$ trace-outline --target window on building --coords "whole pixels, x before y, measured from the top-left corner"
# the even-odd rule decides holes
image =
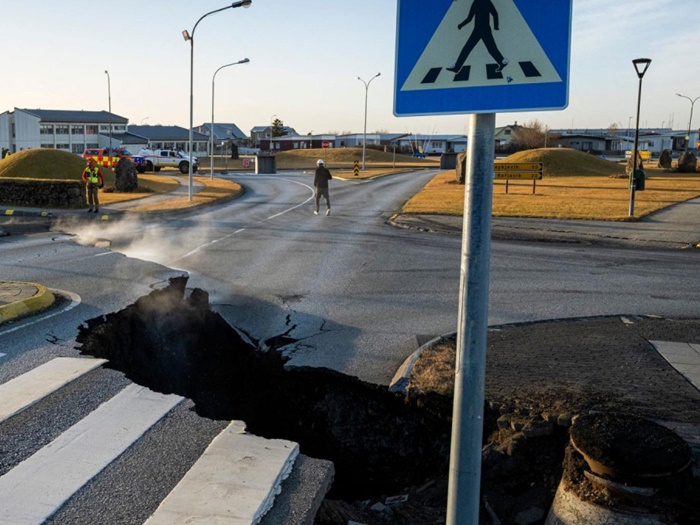
[[[75,125],[75,124],[71,126],[71,134],[74,135],[83,135],[85,131],[84,130],[84,126],[80,125]]]
[[[66,124],[60,124],[55,126],[55,131],[56,135],[68,135],[69,133],[69,126]]]
[[[78,154],[82,154],[85,149],[84,145],[82,144],[73,144],[72,147],[72,153]]]
[[[100,131],[109,131],[109,126],[107,125],[100,125],[99,128]]]
[[[85,149],[93,148],[97,148],[99,147],[98,143],[87,143],[85,147]]]
[[[112,128],[116,131],[121,132],[125,132],[126,130],[126,126],[124,125],[116,125]]]
[[[40,127],[40,134],[48,134],[52,135],[54,132],[54,127],[53,125],[45,124],[41,124]]]
[[[94,125],[88,125],[86,126],[85,127],[85,134],[97,134],[98,132],[98,126]]]
[[[432,142],[431,143],[431,147],[437,149],[441,148],[442,144],[439,142],[434,141]]]
[[[64,150],[68,150],[70,149],[70,145],[66,143],[57,143],[56,145],[56,149]]]
[[[15,131],[15,123],[12,123],[11,127],[12,137],[13,138],[17,137],[16,136]]]
[[[54,149],[54,145],[52,144],[46,143],[42,143],[41,146],[41,148],[50,149]]]

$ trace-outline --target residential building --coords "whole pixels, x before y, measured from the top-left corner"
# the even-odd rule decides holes
[[[250,136],[250,140],[253,146],[262,148],[262,141],[265,139],[271,140],[273,127],[270,125],[265,126],[257,126],[251,129]],[[300,136],[294,128],[287,126],[282,126],[281,133],[282,131],[282,136]]]
[[[136,126],[129,126],[128,131],[123,137],[118,136],[124,146],[136,153],[141,149],[169,149],[187,152],[189,151],[189,133],[188,129],[178,126],[148,125],[140,125]],[[193,132],[193,148],[194,154],[204,156],[208,155],[209,147],[209,137],[202,133],[197,132]]]
[[[409,154],[420,153],[427,155],[440,155],[444,153],[460,153],[466,149],[468,141],[467,137],[463,135],[432,135],[410,134],[398,138],[399,147],[398,151]]]
[[[0,146],[14,152],[32,148],[46,148],[57,149],[80,154],[87,148],[109,147],[110,128],[113,135],[126,132],[129,119],[104,111],[89,111],[26,109],[15,108],[14,111],[6,111],[0,115]]]

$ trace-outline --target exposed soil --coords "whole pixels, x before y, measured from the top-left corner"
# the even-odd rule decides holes
[[[336,467],[336,480],[317,516],[316,525],[346,525],[349,520],[368,525],[400,524],[423,525],[445,523],[452,404],[450,396],[410,389],[407,395],[394,394],[381,387],[323,368],[284,368],[284,360],[275,350],[263,351],[245,342],[238,332],[209,308],[207,293],[196,289],[185,299],[186,278],[173,279],[169,288],[155,291],[120,312],[87,321],[77,337],[83,353],[110,360],[108,365],[125,373],[133,381],[163,393],[176,393],[194,400],[198,414],[208,418],[245,420],[249,432],[268,438],[282,438],[298,442],[304,455],[332,460]],[[629,331],[610,365],[602,357],[597,360],[590,337],[611,337],[621,328],[606,318],[574,326],[580,336],[572,343],[569,325],[566,339],[560,326],[544,323],[489,333],[483,458],[481,524],[542,524],[562,476],[572,416],[595,410],[633,411],[661,419],[700,423],[697,390],[670,385],[677,376],[663,378],[663,360],[649,353],[629,350]],[[571,359],[581,360],[575,345],[584,345],[586,358],[605,369],[603,374],[592,366],[590,378],[575,372]],[[697,506],[686,505],[678,523],[698,523]],[[681,331],[700,342],[700,323],[685,325]],[[657,335],[676,335],[672,329],[645,327]],[[659,392],[674,399],[659,408]],[[644,340],[635,331],[632,347],[644,345]],[[618,380],[599,383],[606,372]],[[637,372],[648,381],[644,385],[632,372]],[[697,485],[691,495],[700,495]],[[648,367],[657,368],[651,376]]]

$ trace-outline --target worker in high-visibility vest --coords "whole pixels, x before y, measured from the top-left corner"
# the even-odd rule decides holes
[[[88,166],[83,170],[82,178],[86,185],[87,199],[89,207],[88,212],[98,213],[99,209],[99,204],[98,189],[104,187],[104,179],[99,169],[92,158],[88,160]]]

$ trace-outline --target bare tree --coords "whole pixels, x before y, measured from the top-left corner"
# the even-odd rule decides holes
[[[526,123],[521,126],[517,126],[513,131],[512,136],[512,144],[519,149],[532,149],[544,147],[547,133],[547,129],[545,125],[536,119]]]
[[[619,127],[617,123],[613,122],[609,126],[607,131],[610,136],[616,136],[619,130]]]

